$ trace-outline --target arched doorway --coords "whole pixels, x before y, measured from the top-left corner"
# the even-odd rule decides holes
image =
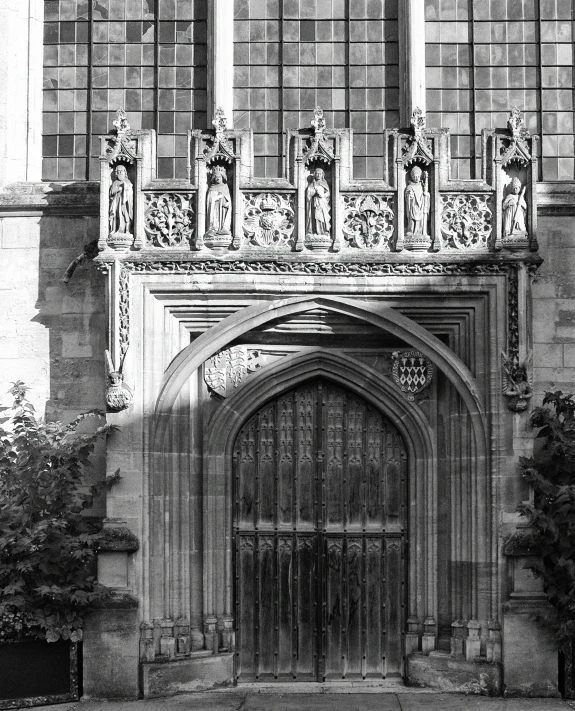
[[[236,645],[236,674],[238,681],[275,680],[306,681],[376,679],[402,674],[404,616],[404,560],[406,525],[407,458],[405,445],[395,427],[375,408],[358,395],[324,378],[317,378],[275,397],[252,415],[239,432],[233,449],[234,489],[234,545]]]

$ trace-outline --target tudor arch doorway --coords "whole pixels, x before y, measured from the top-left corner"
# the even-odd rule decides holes
[[[234,444],[234,540],[236,647],[236,675],[238,681],[306,681],[376,679],[403,674],[404,572],[407,455],[404,443],[394,426],[377,410],[359,396],[320,377],[284,393],[260,408],[241,429]]]

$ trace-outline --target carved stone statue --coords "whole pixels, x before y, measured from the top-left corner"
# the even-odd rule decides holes
[[[118,165],[115,171],[116,178],[113,182],[110,188],[109,223],[109,230],[111,235],[118,234],[132,234],[133,224],[134,194],[132,182],[128,178],[126,167],[122,165]]]
[[[530,368],[530,358],[521,365],[516,359],[509,358],[502,352],[503,380],[503,393],[508,400],[508,409],[514,412],[521,412],[528,408],[528,401],[533,397],[533,392],[528,375]]]
[[[503,215],[503,237],[513,235],[527,235],[526,222],[527,205],[524,197],[525,193],[525,185],[523,188],[519,177],[514,177],[511,182],[510,188],[510,192],[502,203]]]
[[[330,236],[331,230],[330,191],[323,169],[316,168],[306,191],[306,234],[315,235],[321,235]]]
[[[405,205],[407,220],[407,233],[414,235],[428,236],[428,217],[430,209],[430,195],[427,188],[427,174],[423,172],[419,166],[415,166],[410,172],[409,177],[410,181],[405,190]]]
[[[108,410],[112,412],[119,412],[126,409],[131,405],[133,398],[133,392],[129,386],[125,383],[123,372],[123,359],[119,369],[114,366],[110,353],[107,349],[105,352],[107,369],[108,383],[105,396]]]
[[[207,196],[207,236],[226,235],[231,235],[232,207],[232,201],[227,183],[227,175],[224,166],[215,166],[212,170],[210,184]]]

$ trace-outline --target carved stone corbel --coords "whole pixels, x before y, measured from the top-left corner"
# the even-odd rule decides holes
[[[106,404],[110,412],[119,412],[126,409],[131,405],[133,398],[133,391],[125,382],[124,376],[122,371],[123,369],[124,357],[118,368],[115,367],[111,357],[110,353],[107,349],[105,352],[106,357],[108,384],[106,391]]]

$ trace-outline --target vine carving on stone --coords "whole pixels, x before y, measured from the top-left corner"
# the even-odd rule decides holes
[[[489,195],[475,194],[443,194],[441,198],[441,228],[444,241],[443,249],[464,250],[488,250],[492,231],[492,216],[491,199]]]
[[[193,213],[193,194],[176,194],[165,193],[161,194],[145,194],[145,228],[148,239],[148,245],[162,248],[179,247],[188,247],[194,231]]]
[[[292,236],[295,226],[294,196],[271,193],[246,193],[243,217],[243,230],[248,240],[251,245],[264,248],[279,246],[290,246],[292,242]]]
[[[351,247],[362,249],[381,249],[391,251],[391,242],[394,232],[393,196],[389,195],[343,195],[344,210],[343,229],[346,240]]]
[[[119,303],[118,326],[118,332],[120,351],[120,356],[122,359],[125,355],[129,345],[130,329],[130,270],[123,264],[119,278]]]

